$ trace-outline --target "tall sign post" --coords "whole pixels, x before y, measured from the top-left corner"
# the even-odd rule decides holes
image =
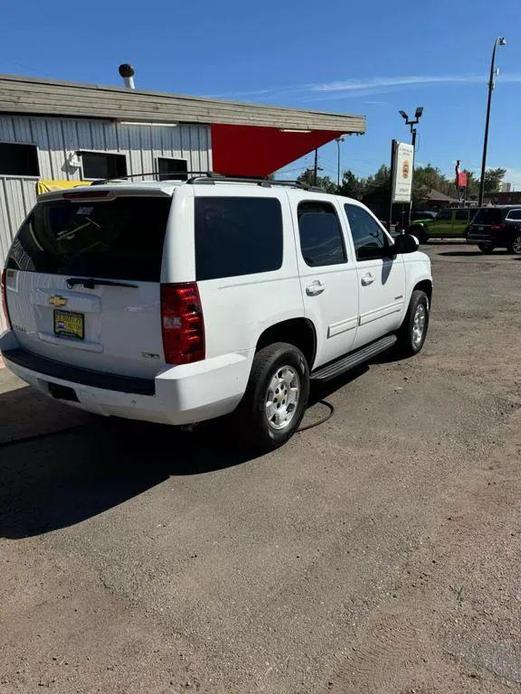
[[[455,168],[455,185],[458,192],[458,196],[459,202],[464,204],[466,203],[468,182],[468,175],[466,171],[460,171],[460,160],[457,160]]]
[[[410,206],[412,199],[412,187],[414,156],[414,149],[413,144],[403,143],[393,139],[392,148],[391,173],[390,217],[389,222],[389,228],[391,228],[392,222],[392,210],[395,203],[407,204]]]

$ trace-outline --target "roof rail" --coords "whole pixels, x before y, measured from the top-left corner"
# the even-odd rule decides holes
[[[294,187],[304,190],[320,192],[325,192],[318,187],[309,185],[296,180],[281,180],[258,177],[252,177],[230,176],[210,171],[189,171],[185,172],[179,172],[179,174],[188,178],[170,178],[170,176],[176,176],[177,174],[172,174],[156,172],[148,172],[125,175],[104,179],[99,179],[92,182],[91,185],[101,185],[112,182],[144,177],[151,176],[156,177],[159,181],[178,180],[182,181],[188,184],[213,184],[221,182],[229,182],[252,183],[256,184],[262,187],[269,187],[276,185]]]
[[[199,183],[209,184],[234,182],[245,183],[254,183],[262,187],[270,187],[273,185],[277,185],[300,188],[300,189],[319,192],[325,192],[317,186],[310,186],[297,180],[287,180],[273,179],[258,177],[250,177],[232,176],[211,172],[207,172],[201,175],[197,175],[193,176],[187,180],[187,184],[201,184]]]

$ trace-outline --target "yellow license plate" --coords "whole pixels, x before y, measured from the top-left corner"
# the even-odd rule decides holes
[[[72,338],[80,340],[84,340],[84,314],[59,310],[54,310],[54,334],[60,337]]]

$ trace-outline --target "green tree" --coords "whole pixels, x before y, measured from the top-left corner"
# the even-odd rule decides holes
[[[492,169],[487,169],[485,173],[484,186],[485,192],[491,193],[495,193],[500,191],[500,186],[503,179],[506,173],[506,169],[500,168],[494,168]]]
[[[313,168],[309,168],[302,172],[299,176],[297,180],[299,182],[309,186],[315,186],[320,188],[326,192],[331,193],[337,193],[337,186],[329,177],[325,176],[317,176],[316,184],[314,181],[314,172]]]
[[[365,179],[356,177],[356,175],[350,170],[344,171],[341,183],[338,189],[338,194],[356,199],[361,200],[366,191],[367,186]]]

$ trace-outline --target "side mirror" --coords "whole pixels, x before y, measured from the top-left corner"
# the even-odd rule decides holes
[[[393,249],[395,253],[400,254],[405,254],[412,253],[418,250],[419,246],[419,243],[415,236],[407,233],[398,235],[394,239],[394,244]]]

